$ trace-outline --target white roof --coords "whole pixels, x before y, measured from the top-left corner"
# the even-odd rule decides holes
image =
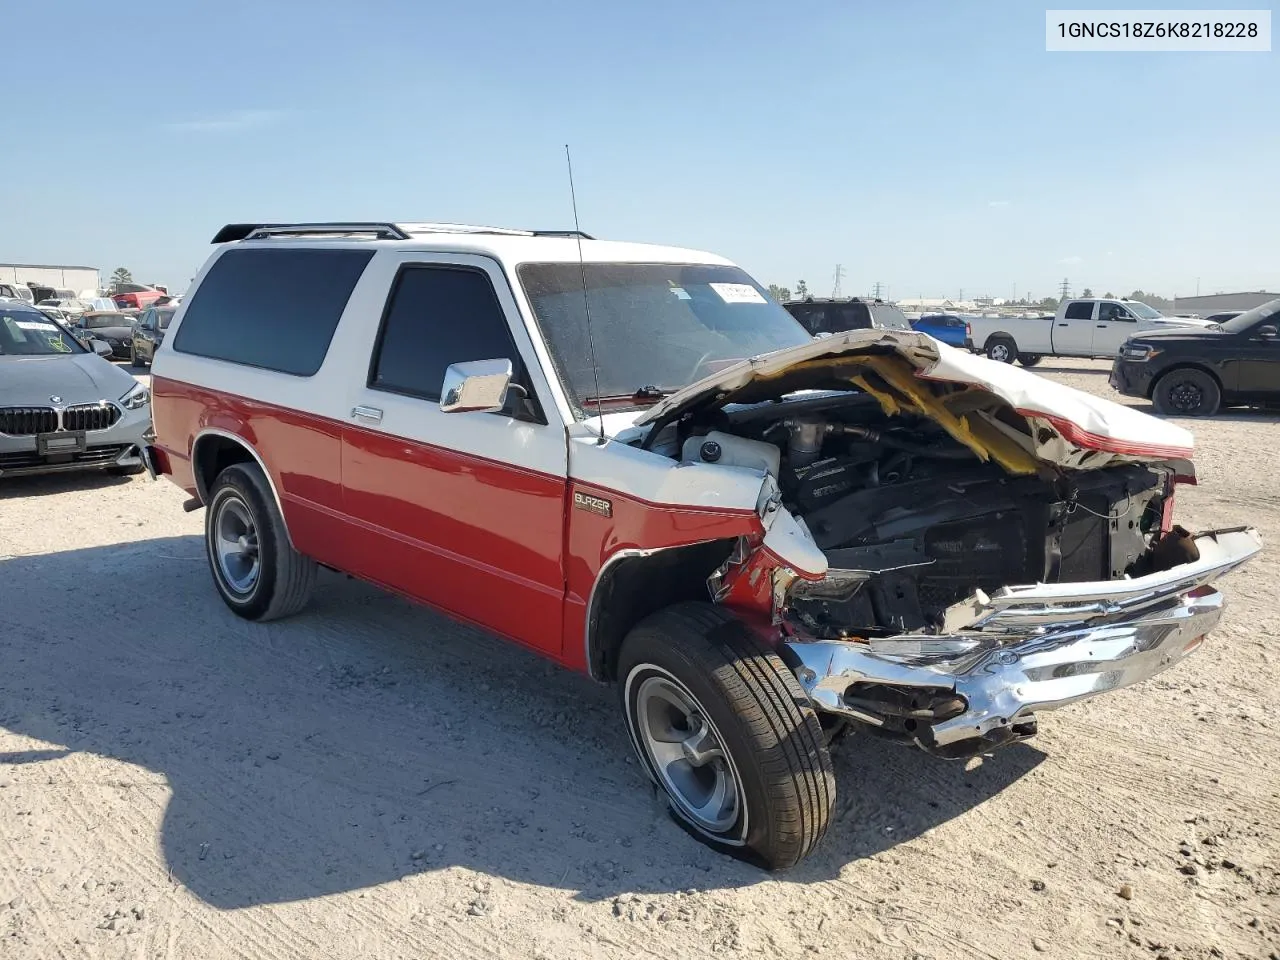
[[[369,246],[409,251],[454,252],[490,256],[505,263],[540,262],[578,262],[580,249],[584,262],[685,263],[733,265],[731,261],[709,252],[671,246],[554,236],[538,236],[532,232],[496,227],[407,222],[394,225],[409,235],[409,239],[375,239],[366,234],[336,230],[331,233],[287,234],[235,241],[238,246],[277,246],[281,244],[316,246]]]

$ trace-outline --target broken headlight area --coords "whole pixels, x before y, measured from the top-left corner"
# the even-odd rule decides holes
[[[991,592],[1010,584],[1106,581],[1148,571],[1182,554],[1174,547],[1153,558],[1151,544],[1160,532],[1164,501],[1171,488],[1170,472],[1157,466],[1127,465],[1072,477],[1070,483],[1047,482],[1037,477],[1011,477],[986,464],[958,464],[940,471],[934,462],[920,475],[911,474],[898,483],[860,488],[806,513],[803,518],[830,565],[825,580],[797,582],[790,590],[789,613],[807,632],[819,637],[874,636],[943,630],[948,609],[976,592]]]

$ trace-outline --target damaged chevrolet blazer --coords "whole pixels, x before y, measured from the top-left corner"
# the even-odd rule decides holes
[[[323,566],[367,580],[498,634],[617,688],[625,727],[645,772],[664,792],[674,819],[705,844],[773,869],[795,864],[820,842],[835,805],[830,743],[848,730],[877,734],[949,759],[965,757],[1034,735],[1038,714],[1152,677],[1197,648],[1224,610],[1213,582],[1261,549],[1252,528],[1189,533],[1173,521],[1177,485],[1194,482],[1191,436],[1179,427],[907,331],[860,330],[815,340],[742,269],[706,252],[596,240],[585,235],[426,223],[229,224],[177,313],[152,369],[156,441],[143,458],[204,508],[209,567],[219,596],[239,617],[265,621],[301,611]]]

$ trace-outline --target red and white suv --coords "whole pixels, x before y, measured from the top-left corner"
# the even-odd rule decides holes
[[[206,547],[217,592],[238,616],[263,621],[301,611],[323,564],[417,599],[618,687],[626,726],[645,770],[665,791],[675,819],[705,843],[773,868],[796,863],[821,840],[835,803],[829,741],[846,729],[875,732],[945,757],[968,756],[1033,734],[1038,713],[1157,674],[1195,648],[1220,617],[1223,600],[1208,584],[1259,550],[1257,532],[1241,529],[1191,535],[1171,522],[1175,483],[1192,480],[1191,436],[1178,427],[906,331],[860,330],[815,340],[743,270],[712,254],[569,235],[427,224],[229,225],[176,315],[152,368],[156,440],[146,459],[206,508]]]

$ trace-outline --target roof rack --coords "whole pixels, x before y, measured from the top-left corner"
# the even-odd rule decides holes
[[[329,223],[248,223],[228,224],[219,230],[211,242],[217,244],[277,236],[336,236],[367,235],[379,239],[407,240],[416,234],[440,233],[497,235],[593,239],[589,234],[574,230],[524,230],[463,224],[418,222],[398,224],[386,222],[333,222]]]
[[[585,240],[594,240],[596,238],[589,234],[578,230],[532,230],[532,235],[538,237],[565,238],[573,239],[578,238]]]
[[[409,235],[397,225],[391,223],[336,222],[330,223],[266,224],[229,224],[220,229],[211,242],[215,244],[273,236],[340,235],[368,234],[380,239],[409,239]]]

